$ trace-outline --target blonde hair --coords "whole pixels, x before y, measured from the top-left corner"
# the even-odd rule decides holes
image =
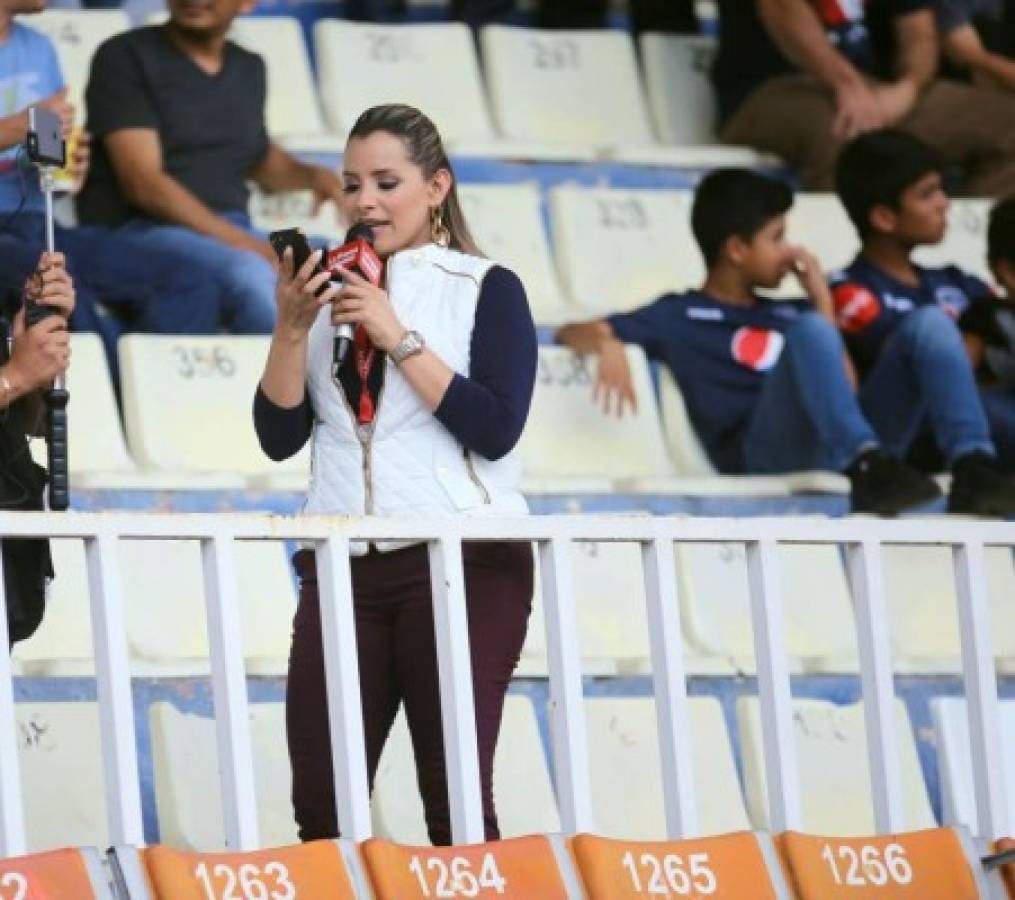
[[[367,137],[377,132],[385,132],[404,141],[410,160],[422,170],[425,178],[429,179],[442,169],[446,169],[452,176],[451,187],[440,208],[443,221],[450,234],[450,247],[465,253],[478,256],[482,255],[468,227],[457,192],[457,182],[439,132],[434,124],[424,113],[406,104],[387,104],[373,107],[362,113],[350,132],[349,140]]]

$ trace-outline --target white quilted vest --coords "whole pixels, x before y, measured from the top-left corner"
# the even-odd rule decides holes
[[[521,467],[514,453],[494,462],[466,450],[426,407],[395,364],[388,358],[373,426],[360,427],[342,389],[330,377],[334,329],[329,320],[330,307],[324,308],[310,331],[308,357],[308,387],[316,416],[312,439],[312,474],[304,513],[322,515],[371,515],[408,517],[466,515],[506,515],[527,513],[527,506],[519,490]],[[469,376],[471,341],[480,286],[492,262],[431,244],[393,255],[387,261],[387,290],[401,324],[423,335],[429,348],[455,372]],[[379,542],[378,550],[392,550],[406,544]],[[352,552],[365,554],[367,546],[359,543]]]

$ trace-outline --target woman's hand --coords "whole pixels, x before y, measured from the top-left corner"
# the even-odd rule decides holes
[[[405,334],[406,330],[397,317],[387,292],[382,288],[374,285],[357,273],[337,266],[337,271],[343,279],[343,287],[333,302],[332,323],[336,325],[345,323],[363,325],[374,346],[385,352],[390,352],[399,342]]]
[[[329,272],[313,274],[324,252],[319,249],[313,252],[298,272],[294,272],[292,248],[287,248],[283,256],[276,285],[276,302],[278,309],[278,321],[276,332],[292,339],[299,340],[304,339],[315,321],[321,308],[335,299],[339,293],[339,285],[330,285],[318,295],[318,291],[329,282]]]

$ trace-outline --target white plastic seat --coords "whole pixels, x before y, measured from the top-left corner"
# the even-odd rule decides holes
[[[262,486],[305,489],[309,468],[309,445],[294,457],[282,463],[274,463],[261,452],[254,429],[250,410],[268,351],[269,338],[260,336],[172,336],[130,334],[120,339],[119,351],[123,381],[123,400],[128,443],[137,462],[146,469],[191,472],[220,480],[231,488],[244,476]]]
[[[636,840],[663,840],[667,834],[661,785],[662,781],[655,704],[651,697],[595,698],[586,698],[586,708],[593,806],[597,833],[613,838]],[[712,697],[689,698],[690,742],[701,835],[710,835],[750,829],[720,702]]]
[[[927,266],[938,266],[955,265],[964,270],[977,275],[989,283],[994,281],[987,259],[987,229],[992,201],[978,198],[953,198],[948,216],[948,226],[944,240],[940,244],[918,248],[915,255],[916,261]]]
[[[561,829],[541,736],[531,699],[518,695],[509,695],[506,699],[494,766],[494,791],[501,834],[506,838],[538,833],[553,833]],[[404,844],[429,845],[418,787],[409,731],[403,707],[394,723],[380,760],[375,781],[372,808],[375,832],[378,836]]]
[[[786,648],[795,665],[807,670],[858,671],[855,628],[850,589],[838,551],[834,546],[784,545],[779,548],[780,571],[786,631]],[[682,544],[677,547],[678,579],[682,601],[683,625],[689,643],[700,653],[727,658],[740,670],[756,672],[752,619],[745,549],[742,544]]]
[[[709,75],[717,49],[715,37],[645,33],[639,39],[649,106],[657,132],[664,144],[702,152],[702,162],[712,161],[709,168],[724,166],[754,166],[767,159],[749,148],[720,145],[714,133],[717,113],[714,89]]]
[[[218,772],[215,723],[212,718],[179,711],[171,703],[157,702],[149,708],[155,797],[161,843],[168,844],[182,850],[216,851],[225,849],[220,784]],[[291,769],[285,741],[285,713],[283,703],[252,703],[249,707],[260,842],[262,847],[288,846],[298,842],[291,800]]]
[[[309,59],[301,28],[297,18],[290,16],[240,16],[234,20],[229,37],[244,48],[261,56],[265,63],[267,76],[266,120],[269,133],[274,137],[317,134],[326,131],[318,105],[316,92]]]
[[[644,578],[639,545],[625,542],[575,542],[572,553],[572,579],[583,674],[600,676],[640,674],[651,670]],[[534,603],[519,674],[547,675],[546,647],[541,582],[537,567]],[[685,671],[702,675],[732,674],[734,670],[726,659],[705,654],[683,642],[683,660]]]
[[[812,834],[847,836],[875,833],[862,704],[840,706],[826,701],[795,699],[793,703],[795,734],[800,776],[802,811],[802,830]],[[770,828],[768,812],[759,700],[755,697],[740,697],[736,707],[748,811],[755,828]],[[895,704],[905,818],[904,829],[908,831],[935,827],[935,821],[921,770],[914,737],[905,705],[898,699]]]
[[[451,149],[474,141],[493,147],[497,140],[486,104],[471,30],[462,23],[435,23],[404,25],[387,25],[326,19],[316,22],[314,35],[321,93],[325,114],[334,133],[348,135],[359,115],[368,108],[385,103],[405,103],[423,110],[435,123]]]
[[[201,553],[197,542],[124,540],[119,542],[119,564],[132,668],[135,675],[170,675],[206,673],[209,669]],[[286,671],[296,593],[282,544],[275,542],[235,542],[235,556],[244,654],[248,674],[280,674]],[[50,587],[46,614],[37,634],[15,647],[14,657],[26,675],[89,675],[94,669],[87,573],[83,542],[71,539],[52,540],[56,577]]]
[[[892,546],[883,549],[885,591],[891,624],[892,645],[896,669],[915,672],[938,671],[952,672],[960,669],[960,644],[954,569],[949,548]],[[1015,563],[1010,549],[997,547],[985,550],[987,582],[994,655],[1003,671],[1015,671]]]
[[[937,739],[937,759],[942,808],[942,817],[944,825],[959,825],[967,827],[974,835],[978,829],[966,698],[958,697],[940,697],[932,699],[930,703]],[[1001,701],[1001,727],[1008,821],[1015,821],[1015,700]]]
[[[687,191],[596,189],[565,185],[552,189],[549,196],[552,226],[560,271],[573,304],[603,314],[633,309],[652,302],[665,293],[699,287],[704,277],[704,264],[690,231],[691,193]]]
[[[577,311],[566,304],[551,254],[543,219],[539,187],[534,183],[459,185],[458,191],[465,215],[473,236],[484,254],[512,269],[524,283],[535,322],[542,325],[555,325],[576,318]]]
[[[635,162],[666,162],[668,150],[657,143],[652,133],[641,86],[633,43],[628,34],[617,31],[546,31],[497,25],[484,28],[480,39],[493,112],[501,134],[510,140],[554,145],[581,158],[589,152],[624,160],[627,148],[633,149]]]
[[[85,122],[84,94],[87,84],[92,56],[98,47],[107,39],[131,28],[127,14],[121,10],[76,10],[61,9],[44,11],[24,23],[49,36],[55,46],[63,76],[68,88],[68,99],[76,108],[76,124],[83,126]]]
[[[109,844],[107,827],[98,713],[97,705],[89,702],[32,702],[15,704],[18,731],[19,761],[26,821],[27,849],[31,852],[74,846],[92,845],[105,848]]]
[[[325,202],[315,214],[313,207],[314,201],[312,191],[293,191],[266,193],[254,185],[250,192],[248,209],[254,228],[265,232],[296,227],[312,238],[322,238],[330,247],[339,244],[344,238],[346,230],[334,203]]]

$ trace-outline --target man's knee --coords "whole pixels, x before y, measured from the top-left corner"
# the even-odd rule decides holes
[[[824,349],[841,353],[843,348],[842,338],[837,327],[825,317],[816,312],[804,312],[799,317],[785,333],[787,345],[791,347],[801,344],[805,344],[810,347],[818,346]]]
[[[955,343],[961,347],[961,339],[955,322],[941,309],[933,304],[917,308],[904,317],[897,330],[898,334],[907,338],[918,340],[936,340],[947,343]]]

